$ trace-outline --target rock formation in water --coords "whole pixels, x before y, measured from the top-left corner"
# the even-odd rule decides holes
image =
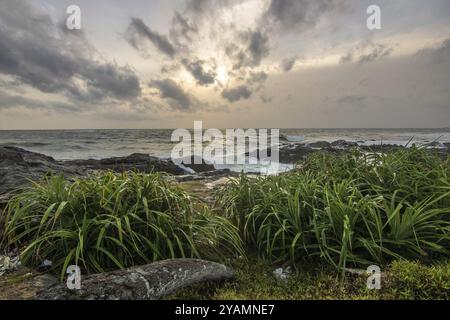
[[[29,184],[30,180],[40,181],[47,175],[51,173],[57,174],[61,174],[67,177],[77,177],[84,176],[89,172],[95,170],[112,170],[118,172],[133,170],[141,172],[165,172],[170,174],[179,175],[184,174],[187,172],[169,160],[164,160],[144,154],[135,154],[125,157],[118,157],[99,160],[89,159],[91,160],[58,161],[50,157],[37,153],[24,150],[16,147],[0,146],[0,202],[2,194],[4,198],[10,192]]]

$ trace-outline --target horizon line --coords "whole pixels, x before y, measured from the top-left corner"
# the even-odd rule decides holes
[[[230,129],[268,129],[277,130],[275,129],[284,130],[362,130],[366,129],[373,130],[397,130],[401,129],[428,130],[445,129],[450,130],[450,126],[448,127],[225,127],[221,128],[213,127],[203,127],[202,130],[215,129],[223,130]],[[22,128],[14,129],[1,129],[0,127],[0,132],[9,131],[81,131],[104,130],[160,130],[195,129],[191,127],[180,127],[178,128],[34,128],[20,129]]]

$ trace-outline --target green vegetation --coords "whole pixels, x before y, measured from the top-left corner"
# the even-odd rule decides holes
[[[5,241],[7,245],[23,246],[22,260],[25,264],[33,266],[39,265],[45,259],[53,260],[53,268],[63,276],[68,265],[75,264],[83,267],[85,272],[98,272],[147,263],[158,260],[170,258],[195,257],[216,260],[221,260],[228,256],[242,256],[241,242],[236,228],[224,218],[211,214],[207,208],[194,204],[190,196],[160,174],[143,174],[133,173],[117,175],[109,172],[95,175],[86,179],[80,179],[70,182],[59,176],[54,176],[39,184],[37,183],[10,201],[6,208]]]
[[[318,153],[311,156],[294,171],[275,177],[251,177],[243,175],[233,180],[218,193],[218,205],[225,211],[225,215],[238,226],[249,251],[258,253],[259,258],[276,263],[294,263],[307,260],[327,262],[342,271],[347,265],[366,266],[373,263],[384,265],[395,259],[416,259],[429,262],[438,257],[450,256],[450,175],[449,162],[423,149],[412,148],[387,154],[365,154],[358,151],[336,155],[325,153]]]
[[[339,154],[315,153],[290,172],[277,176],[257,177],[244,174],[230,181],[216,193],[216,204],[213,210],[175,184],[166,175],[129,173],[124,174],[100,173],[87,178],[68,181],[59,176],[54,176],[25,190],[10,201],[5,209],[5,246],[20,246],[24,263],[34,267],[46,259],[52,260],[54,270],[63,276],[67,265],[74,264],[80,265],[85,273],[107,271],[169,258],[193,257],[225,262],[237,269],[237,280],[220,285],[211,284],[190,288],[179,293],[171,298],[231,299],[449,299],[450,286],[450,161],[423,149],[414,147],[385,154],[366,154],[355,150]],[[364,276],[338,277],[349,267],[365,268],[371,264],[381,265],[384,273],[382,291],[367,290]],[[292,265],[295,270],[286,282],[275,279],[273,273],[274,267]]]
[[[213,283],[203,284],[191,287],[172,295],[169,299],[226,300],[358,300],[378,299],[387,300],[406,300],[419,299],[423,300],[450,299],[450,260],[433,266],[426,266],[417,262],[403,261],[395,261],[384,270],[381,282],[381,290],[368,290],[366,284],[367,279],[363,276],[347,276],[343,281],[336,277],[334,270],[322,265],[302,265],[285,281],[277,280],[273,273],[273,267],[259,260],[250,263],[240,262],[234,262],[234,267],[237,271],[236,277],[234,281],[221,284]]]

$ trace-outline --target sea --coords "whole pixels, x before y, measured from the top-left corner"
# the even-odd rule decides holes
[[[171,137],[174,130],[168,129],[91,129],[87,130],[0,130],[0,145],[16,146],[27,150],[44,154],[59,160],[88,159],[98,159],[121,156],[125,156],[135,153],[142,153],[162,158],[169,158],[176,142],[171,141]],[[439,144],[450,143],[450,128],[443,128],[439,129],[280,129],[281,143],[297,143],[306,144],[321,141],[331,142],[341,140],[356,142],[361,145],[392,144],[402,145],[411,144],[419,145],[435,142]],[[230,169],[242,170],[242,167]]]

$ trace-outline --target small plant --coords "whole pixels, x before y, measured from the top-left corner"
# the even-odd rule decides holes
[[[36,183],[9,202],[6,208],[5,240],[7,245],[16,245],[23,246],[22,259],[27,265],[36,266],[46,259],[53,261],[53,268],[63,276],[68,265],[75,264],[83,268],[85,272],[100,272],[147,263],[162,259],[190,257],[220,260],[228,256],[242,255],[241,241],[236,228],[224,218],[211,214],[206,207],[195,205],[189,195],[168,180],[165,176],[158,174],[123,173],[119,175],[108,172],[69,182],[60,176],[51,176],[41,183]]]
[[[407,258],[429,261],[435,256],[450,256],[450,177],[449,162],[425,150],[414,147],[386,154],[367,154],[357,151],[336,155],[325,153],[313,154],[294,171],[275,177],[250,177],[244,174],[228,183],[217,195],[217,203],[238,228],[249,250],[256,251],[260,257],[276,263],[294,262],[304,259],[322,259],[342,270],[349,264],[362,266],[374,263],[384,265],[395,259]]]

